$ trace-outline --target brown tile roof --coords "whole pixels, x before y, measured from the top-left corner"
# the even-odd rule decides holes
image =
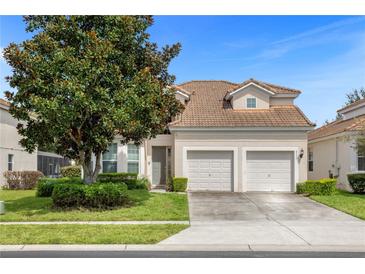
[[[240,84],[236,84],[233,88],[227,91],[227,93],[229,93],[233,91],[250,83],[254,83],[257,85],[261,86],[266,89],[276,94],[299,94],[302,92],[299,90],[281,86],[268,83],[251,78],[252,79],[249,79]]]
[[[192,81],[184,83],[178,86],[188,91],[192,94],[190,100],[180,118],[170,125],[172,127],[291,127],[314,126],[297,107],[293,105],[272,106],[268,109],[233,110],[230,102],[223,100],[227,92],[238,85],[227,81],[210,80],[212,81]]]
[[[338,110],[338,112],[341,112],[348,109],[361,104],[365,102],[365,99],[361,99],[357,101],[355,101],[355,102],[344,107]]]
[[[325,137],[344,132],[355,131],[364,129],[365,123],[365,115],[361,115],[350,119],[344,120],[337,120],[312,131],[308,134],[308,140],[310,141],[316,139]]]
[[[10,105],[10,103],[9,102],[5,100],[0,98],[0,105],[1,105],[9,107]]]

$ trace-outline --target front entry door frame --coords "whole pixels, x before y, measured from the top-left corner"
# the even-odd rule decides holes
[[[152,146],[152,184],[155,185],[165,185],[168,178],[171,177],[172,163],[171,164],[172,154],[171,147],[169,146]],[[163,157],[162,159],[160,158]]]

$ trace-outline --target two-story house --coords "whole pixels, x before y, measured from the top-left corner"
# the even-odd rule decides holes
[[[169,127],[170,134],[158,135],[155,139],[147,140],[138,147],[133,144],[121,145],[118,137],[103,156],[102,161],[103,172],[136,172],[149,178],[153,186],[164,185],[168,176],[183,176],[189,179],[188,186],[189,190],[229,191],[239,192],[252,191],[295,191],[297,183],[307,179],[307,133],[315,127],[294,103],[295,98],[301,93],[297,90],[250,79],[240,84],[224,81],[191,81],[176,86],[176,96],[185,106],[185,110]]]

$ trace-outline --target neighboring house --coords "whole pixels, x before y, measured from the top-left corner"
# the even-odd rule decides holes
[[[347,178],[347,173],[365,172],[365,155],[358,155],[356,148],[356,137],[360,131],[364,130],[365,122],[365,98],[343,108],[337,111],[342,115],[342,118],[319,128],[309,133],[308,138],[309,159],[308,170],[308,179],[316,179],[333,176],[338,178],[339,186],[349,190]]]
[[[11,116],[8,110],[10,105],[6,100],[0,99],[0,185],[3,185],[5,183],[5,179],[3,176],[3,172],[9,170],[17,171],[20,170],[37,170],[37,152],[30,153],[26,152],[24,148],[19,144],[21,138],[18,133],[16,128],[18,121]]]
[[[307,133],[315,127],[294,103],[294,99],[300,94],[299,90],[287,88],[251,79],[239,84],[223,81],[192,81],[176,86],[176,96],[185,106],[185,111],[168,126],[171,134],[159,135],[155,139],[147,140],[138,147],[133,144],[122,145],[119,138],[115,139],[108,152],[103,155],[102,164],[103,172],[137,172],[151,181],[154,187],[164,185],[170,176],[183,176],[189,178],[188,189],[193,190],[230,191],[238,192],[253,191],[295,191],[297,182],[307,180]]]
[[[9,113],[9,108],[10,104],[6,101],[0,98],[0,186],[5,183],[5,179],[3,176],[3,172],[9,170],[15,171],[28,170],[38,170],[43,172],[47,176],[54,177],[59,175],[60,166],[61,167],[69,164],[68,160],[56,154],[46,152],[38,151],[31,153],[26,152],[24,148],[19,143],[21,137],[18,133],[16,127],[19,122]]]

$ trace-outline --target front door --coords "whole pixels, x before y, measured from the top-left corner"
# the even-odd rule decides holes
[[[155,146],[157,147],[152,147],[152,184],[154,185],[165,184],[166,182],[166,173],[167,169],[166,162],[166,147],[159,147]]]

